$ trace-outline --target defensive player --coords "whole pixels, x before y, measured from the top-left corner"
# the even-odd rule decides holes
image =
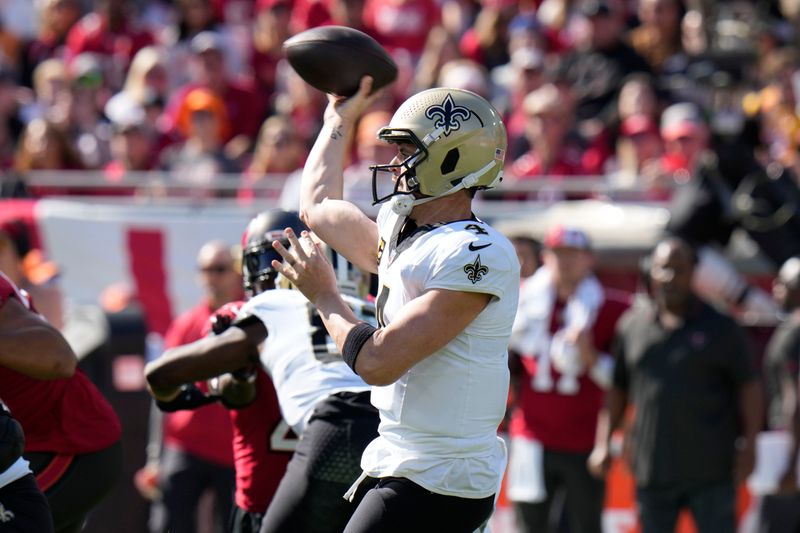
[[[300,292],[278,287],[277,273],[271,262],[280,257],[272,248],[273,239],[282,238],[282,228],[292,227],[299,231],[306,228],[295,213],[274,210],[257,216],[248,226],[243,257],[243,274],[246,293],[252,297],[243,307],[233,325],[220,335],[170,350],[146,368],[147,379],[154,396],[166,402],[178,396],[181,383],[236,370],[241,383],[253,379],[241,370],[253,365],[262,365],[275,386],[284,420],[301,439],[263,519],[261,532],[341,532],[355,507],[341,497],[360,473],[359,462],[363,448],[377,436],[378,414],[369,402],[369,387],[344,364],[314,308]],[[357,314],[368,320],[372,306],[357,298],[348,296],[347,302]]]

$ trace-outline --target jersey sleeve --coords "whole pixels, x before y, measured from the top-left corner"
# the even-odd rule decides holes
[[[509,252],[502,242],[493,242],[488,246],[476,250],[470,249],[470,242],[456,242],[449,253],[438,253],[430,270],[430,276],[425,285],[425,289],[443,289],[468,292],[477,292],[489,294],[499,299],[504,298],[510,289],[518,290],[519,270],[519,263],[515,254]]]

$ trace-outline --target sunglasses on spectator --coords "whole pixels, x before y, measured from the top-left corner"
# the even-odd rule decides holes
[[[226,265],[208,265],[199,267],[199,271],[205,274],[223,274],[229,272],[233,267]]]

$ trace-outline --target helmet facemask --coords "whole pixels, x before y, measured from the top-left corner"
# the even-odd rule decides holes
[[[372,183],[373,205],[378,205],[398,195],[409,195],[419,192],[419,181],[416,174],[416,168],[428,158],[428,151],[426,145],[409,129],[395,129],[387,127],[382,129],[379,135],[380,140],[393,144],[399,144],[403,143],[413,145],[416,149],[414,153],[400,162],[377,165],[373,165],[369,167],[372,172]],[[388,193],[385,183],[393,183],[392,188]],[[388,172],[388,176],[381,175]]]
[[[248,297],[276,287],[279,274],[272,266],[272,260],[282,262],[283,258],[272,246],[272,241],[277,240],[288,249],[289,243],[281,230],[265,234],[264,239],[250,245],[243,250],[242,261],[243,287]]]

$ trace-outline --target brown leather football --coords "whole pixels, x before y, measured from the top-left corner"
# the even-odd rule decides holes
[[[341,26],[320,26],[303,31],[286,40],[283,45],[284,52],[291,66],[310,85],[326,93],[342,96],[351,96],[357,91],[361,78],[367,74],[373,77],[373,92],[394,81],[397,76],[397,66],[385,49],[369,35],[353,28]]]

